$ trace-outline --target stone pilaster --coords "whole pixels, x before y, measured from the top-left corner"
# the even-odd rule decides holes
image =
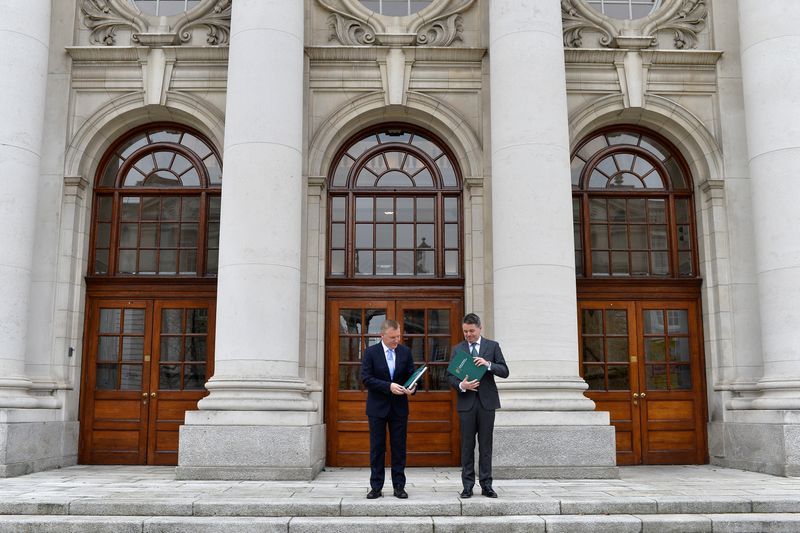
[[[492,160],[491,205],[493,237],[494,330],[508,361],[512,377],[500,383],[503,408],[497,414],[495,437],[495,464],[497,476],[607,477],[616,475],[614,433],[607,412],[594,412],[594,403],[582,394],[588,386],[578,374],[578,357],[575,270],[572,231],[567,101],[560,4],[551,0],[491,0],[490,5],[490,60]]]
[[[276,0],[238,0],[233,4],[227,97],[215,359],[215,373],[206,386],[211,394],[199,403],[199,411],[189,412],[181,431],[178,474],[180,478],[255,479],[311,479],[323,466],[324,430],[317,404],[309,398],[310,388],[299,373],[301,272],[303,73],[303,2]]]

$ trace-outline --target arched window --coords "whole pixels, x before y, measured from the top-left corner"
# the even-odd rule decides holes
[[[348,142],[335,160],[329,179],[329,247],[328,274],[333,277],[388,277],[392,276],[452,278],[461,277],[460,237],[461,233],[460,201],[461,183],[458,169],[444,145],[431,135],[408,126],[384,126],[358,135]]]
[[[680,278],[697,277],[691,181],[687,166],[670,143],[654,134],[632,128],[607,130],[591,136],[577,146],[572,159],[573,211],[576,267],[578,277],[595,278],[611,277],[618,278]]]
[[[221,182],[221,159],[211,144],[198,132],[172,125],[160,125],[137,130],[119,141],[107,153],[100,167],[95,186],[95,203],[90,273],[100,276],[216,276],[218,256]]]

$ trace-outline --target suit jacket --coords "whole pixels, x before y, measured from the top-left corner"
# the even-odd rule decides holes
[[[396,395],[391,393],[390,386],[392,382],[403,385],[414,372],[413,356],[409,348],[399,344],[395,350],[395,366],[394,379],[391,379],[382,343],[378,342],[365,350],[361,366],[361,379],[368,392],[367,396],[366,411],[367,416],[386,418],[390,412],[400,416],[408,416],[408,399],[406,395]]]
[[[509,370],[499,345],[496,341],[481,337],[479,356],[491,363],[491,370],[487,371],[481,379],[477,391],[460,392],[459,385],[461,380],[453,374],[448,373],[447,377],[449,382],[457,391],[457,411],[469,411],[473,406],[475,401],[479,401],[485,409],[494,410],[500,408],[500,401],[495,380],[495,375],[506,379],[509,375]],[[451,360],[457,350],[470,352],[469,342],[463,341],[452,349]]]

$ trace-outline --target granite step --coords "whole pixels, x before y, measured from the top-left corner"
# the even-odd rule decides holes
[[[703,514],[522,515],[502,516],[465,516],[341,517],[319,516],[297,517],[103,516],[53,515],[0,515],[0,533],[233,533],[370,533],[388,531],[395,533],[569,533],[574,532],[587,533],[747,533],[780,533],[800,531],[800,513],[713,513]]]

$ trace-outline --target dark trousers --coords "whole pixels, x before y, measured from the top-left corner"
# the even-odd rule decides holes
[[[493,430],[496,411],[485,409],[477,397],[472,407],[469,411],[459,411],[461,440],[462,481],[464,488],[471,489],[475,482],[475,437],[478,436],[479,456],[479,480],[481,487],[492,487],[492,454]]]
[[[386,431],[387,425],[389,430],[391,451],[391,474],[393,486],[403,488],[406,482],[404,471],[406,462],[406,454],[407,416],[401,417],[390,412],[387,417],[369,417],[370,443],[370,466],[371,470],[370,485],[373,490],[382,490],[385,478]]]

